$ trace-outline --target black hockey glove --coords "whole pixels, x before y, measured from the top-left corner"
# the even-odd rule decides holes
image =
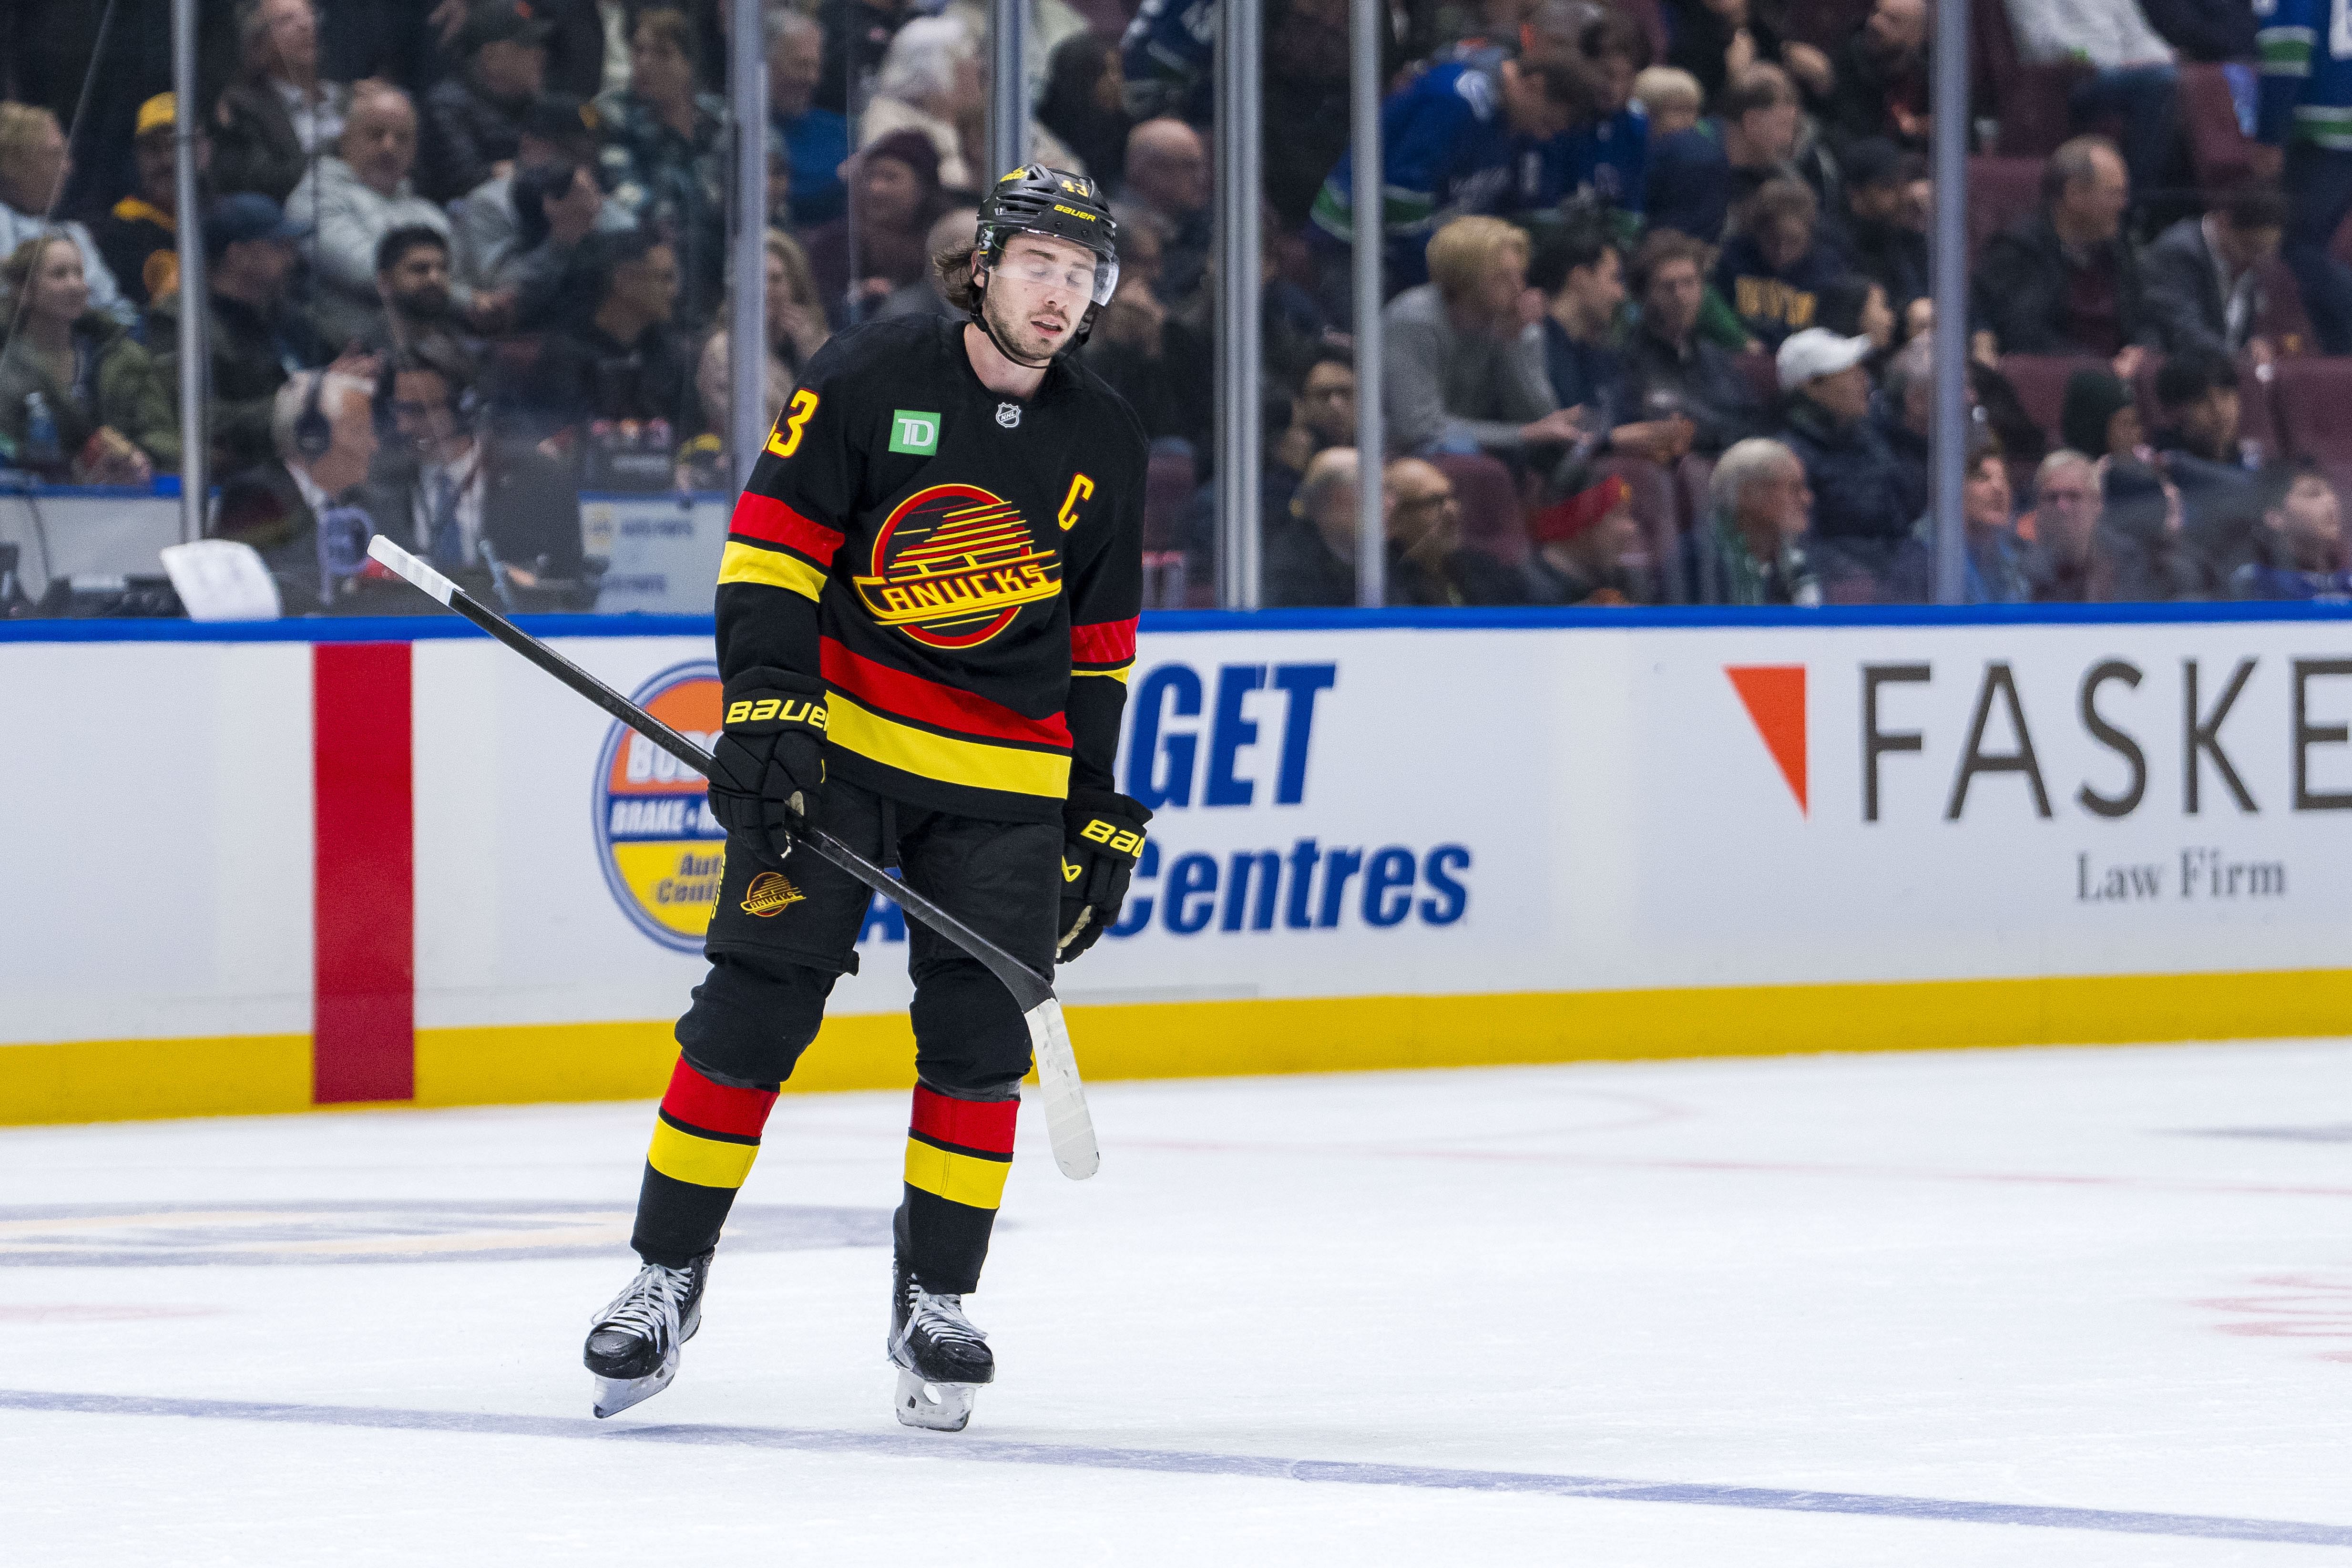
[[[1145,840],[1144,826],[1153,814],[1132,798],[1113,792],[1079,790],[1072,792],[1065,809],[1066,839],[1062,859],[1063,890],[1060,903],[1058,962],[1067,963],[1082,953],[1118,919]]]
[[[723,691],[722,725],[708,777],[711,815],[732,833],[742,837],[759,856],[779,861],[788,855],[803,821],[815,814],[825,775],[821,746],[827,721],[824,686],[813,678],[773,668],[753,668],[728,681]]]

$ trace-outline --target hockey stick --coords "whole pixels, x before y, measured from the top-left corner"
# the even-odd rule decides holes
[[[1045,1117],[1056,1163],[1065,1175],[1079,1181],[1097,1173],[1098,1149],[1063,1012],[1049,981],[925,897],[891,877],[822,828],[808,826],[796,835],[797,840],[965,951],[1004,984],[1022,1010],[1034,1046]],[[369,554],[407,582],[463,616],[687,765],[707,776],[711,754],[474,597],[428,564],[379,533],[370,542]]]

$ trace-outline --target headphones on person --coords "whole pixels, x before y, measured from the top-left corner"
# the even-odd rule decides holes
[[[328,372],[314,373],[301,410],[293,425],[293,442],[298,454],[314,462],[326,456],[333,445],[332,424],[323,409],[323,389]]]

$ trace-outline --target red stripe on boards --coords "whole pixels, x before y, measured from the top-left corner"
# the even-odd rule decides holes
[[[313,646],[314,794],[314,942],[313,1099],[315,1103],[410,1100],[415,1087],[415,942],[410,644],[320,644]]]
[[[756,1138],[761,1135],[778,1092],[720,1085],[701,1075],[681,1056],[677,1063],[661,1107],[679,1121],[705,1131]]]
[[[1034,720],[983,697],[931,681],[861,657],[834,638],[821,639],[821,670],[827,684],[878,710],[931,724],[961,735],[1068,749],[1074,744],[1063,714]]]
[[[1013,1151],[1019,1100],[972,1101],[943,1096],[919,1084],[913,1090],[911,1130],[940,1142],[981,1152],[1010,1155]]]

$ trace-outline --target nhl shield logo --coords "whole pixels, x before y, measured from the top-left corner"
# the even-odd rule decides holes
[[[1001,403],[996,410],[995,418],[1000,426],[1009,429],[1017,427],[1022,418],[1022,408],[1019,404],[1008,401]]]

